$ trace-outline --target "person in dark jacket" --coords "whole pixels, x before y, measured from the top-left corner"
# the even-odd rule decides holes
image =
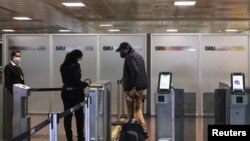
[[[122,42],[116,52],[120,52],[120,57],[125,59],[123,69],[123,83],[124,93],[126,97],[126,101],[128,109],[129,117],[131,120],[131,115],[132,105],[130,97],[130,95],[136,93],[137,95],[136,100],[135,98],[134,116],[142,125],[146,131],[145,121],[142,112],[141,108],[143,95],[144,95],[144,91],[147,87],[147,75],[146,73],[144,60],[142,56],[136,52],[134,50],[127,42]]]
[[[64,107],[64,110],[71,108],[76,105],[83,101],[84,101],[84,90],[88,85],[89,84],[82,81],[81,80],[81,73],[80,62],[82,58],[83,54],[80,50],[74,50],[67,54],[63,63],[60,68],[61,75],[63,83],[63,85],[61,95]],[[83,124],[84,126],[83,119],[83,108],[81,108],[74,112],[74,113],[76,120],[77,133],[78,137],[78,141],[82,141],[84,140],[83,133]],[[66,134],[67,141],[73,141],[72,136],[71,121],[72,123],[72,113],[64,118],[64,126]],[[72,88],[79,88],[81,89],[72,90],[68,90]]]
[[[4,106],[3,111],[4,117],[3,122],[3,126],[5,129],[3,131],[3,139],[8,140],[12,138],[12,133],[13,109],[13,85],[16,84],[24,84],[24,75],[19,63],[20,63],[21,59],[21,52],[18,50],[13,50],[10,55],[11,59],[10,63],[7,64],[4,69],[4,94],[3,98]]]

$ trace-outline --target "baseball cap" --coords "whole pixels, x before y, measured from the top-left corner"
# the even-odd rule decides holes
[[[129,45],[130,46],[128,42],[122,42],[119,47],[116,51],[116,52],[120,52],[122,49],[126,49]]]

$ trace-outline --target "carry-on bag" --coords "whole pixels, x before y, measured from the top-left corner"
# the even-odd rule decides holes
[[[145,141],[146,133],[145,135],[144,130],[142,126],[134,117],[134,99],[136,98],[136,94],[133,94],[133,95],[129,97],[132,99],[132,119],[128,121],[129,122],[123,124],[122,127],[119,138],[119,141]]]

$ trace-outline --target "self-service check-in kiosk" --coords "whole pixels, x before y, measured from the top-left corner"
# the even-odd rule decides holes
[[[156,93],[155,93],[156,113],[156,141],[174,141],[175,133],[175,100],[174,91],[171,87],[172,73],[168,72],[161,72],[160,74],[159,72],[158,89]]]
[[[231,81],[230,83],[220,82],[219,85],[219,89],[215,89],[215,124],[220,124],[239,125],[250,124],[250,103],[249,105],[250,99],[250,90],[249,88],[245,88],[245,78],[244,73],[240,73],[236,72],[238,73],[231,73]]]
[[[248,105],[248,95],[245,90],[245,82],[244,73],[231,73],[231,88],[230,103],[230,119],[230,124],[247,124],[247,118],[249,118],[249,115],[246,115],[249,113],[247,109]]]

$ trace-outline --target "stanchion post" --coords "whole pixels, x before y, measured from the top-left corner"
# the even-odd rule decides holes
[[[85,97],[85,107],[84,105],[85,111],[85,141],[90,141],[90,129],[91,131],[90,122],[90,107],[89,107],[91,103],[91,98],[89,95]]]
[[[57,115],[59,114],[56,113],[51,113],[50,112],[49,117],[51,121],[50,126],[50,141],[58,141],[58,119]]]
[[[121,114],[120,110],[121,102],[121,95],[122,97],[121,93],[120,88],[121,81],[119,80],[117,80],[117,121],[121,120],[120,119]]]

